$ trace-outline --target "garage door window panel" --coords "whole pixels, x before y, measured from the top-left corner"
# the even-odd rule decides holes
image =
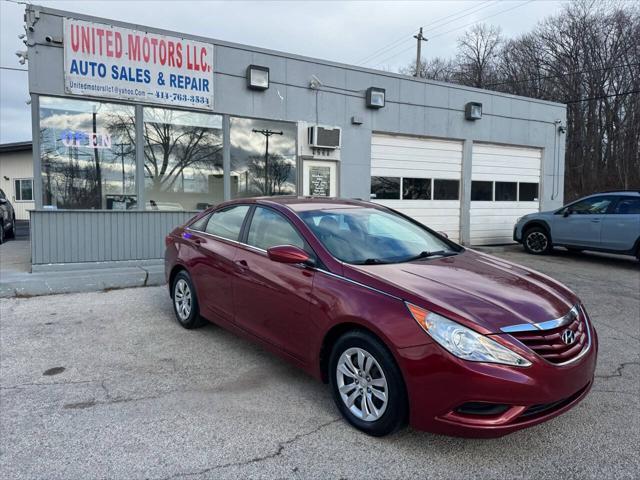
[[[538,190],[539,186],[538,183],[519,183],[519,201],[538,201]]]
[[[403,194],[403,200],[431,200],[431,179],[419,178],[402,178]]]
[[[495,182],[495,201],[517,201],[517,182]]]
[[[209,220],[206,227],[206,233],[218,236],[229,240],[238,241],[244,220],[250,206],[236,206],[219,211],[214,213]]]
[[[391,177],[373,176],[371,179],[371,198],[376,200],[385,199],[400,199],[400,177]]]
[[[434,179],[434,194],[433,196],[434,200],[459,200],[459,180]]]
[[[493,201],[493,182],[489,181],[472,181],[471,200],[474,201]]]

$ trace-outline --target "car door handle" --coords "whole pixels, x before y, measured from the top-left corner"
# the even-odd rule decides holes
[[[591,222],[594,223],[599,223],[600,221],[600,219],[592,219]]]
[[[244,260],[238,260],[234,262],[237,265],[244,269],[244,268],[248,268],[248,264],[246,260],[242,259]]]

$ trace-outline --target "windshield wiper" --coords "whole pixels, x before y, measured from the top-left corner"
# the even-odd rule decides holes
[[[388,264],[389,262],[376,258],[369,258],[359,262],[358,263],[358,264],[367,265],[371,265]]]
[[[408,262],[421,259],[424,259],[437,256],[440,257],[446,257],[450,256],[457,255],[457,252],[440,250],[441,251],[432,251],[434,252],[427,251],[423,251],[416,255],[409,258],[403,261]]]

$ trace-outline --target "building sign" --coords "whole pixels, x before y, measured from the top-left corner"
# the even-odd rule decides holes
[[[65,91],[71,94],[106,97],[122,100],[140,101],[192,108],[213,109],[213,63],[214,45],[190,40],[73,19],[64,18],[64,73]]]
[[[330,190],[331,184],[331,168],[323,166],[309,166],[309,194],[312,196],[330,196],[331,194]]]

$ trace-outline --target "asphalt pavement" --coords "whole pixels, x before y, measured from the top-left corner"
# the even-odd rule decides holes
[[[447,437],[409,430],[381,439],[368,437],[342,422],[325,386],[253,344],[212,325],[193,331],[184,330],[175,322],[166,287],[154,287],[0,300],[0,479],[129,479],[280,478],[309,479],[417,478],[614,479],[640,478],[640,266],[634,259],[562,252],[548,257],[531,257],[515,247],[496,251],[495,255],[531,266],[566,283],[581,296],[599,333],[600,352],[595,385],[586,399],[573,410],[549,422],[499,439],[478,440]]]

